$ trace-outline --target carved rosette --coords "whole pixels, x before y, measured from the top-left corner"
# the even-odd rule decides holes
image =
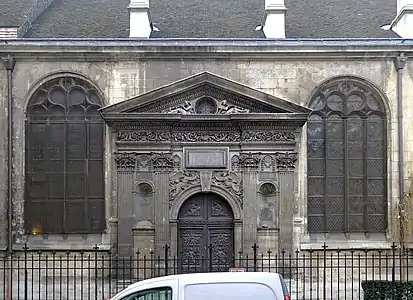
[[[176,155],[169,153],[154,153],[156,152],[148,153],[126,152],[119,152],[115,154],[115,162],[117,166],[118,170],[123,171],[157,170],[170,170],[175,169],[180,167],[181,161],[180,157]]]
[[[279,170],[294,170],[296,166],[296,163],[298,159],[298,153],[296,152],[277,152],[276,154],[276,158],[277,166]]]
[[[231,160],[231,167],[233,171],[275,171],[275,162],[274,155],[268,154],[264,154],[260,152],[254,153],[251,152],[247,153],[241,153],[238,155],[234,155]]]

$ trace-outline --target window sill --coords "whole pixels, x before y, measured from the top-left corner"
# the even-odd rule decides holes
[[[300,246],[301,250],[324,250],[324,245],[327,247],[326,250],[333,250],[342,249],[340,250],[351,249],[357,250],[366,249],[374,250],[387,249],[391,249],[393,243],[389,241],[384,233],[376,233],[367,235],[363,234],[309,234],[309,240],[302,242]]]
[[[32,235],[28,236],[27,241],[27,246],[29,250],[44,251],[54,251],[52,250],[61,251],[95,251],[94,247],[97,245],[98,247],[97,251],[109,251],[111,248],[108,234],[45,234],[43,235]],[[20,251],[24,250],[24,243],[18,243],[20,244],[15,243],[13,246],[13,251]]]

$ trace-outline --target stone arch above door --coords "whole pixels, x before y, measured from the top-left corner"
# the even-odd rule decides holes
[[[193,196],[202,192],[202,189],[200,185],[195,185],[190,187],[183,192],[178,195],[176,199],[172,202],[170,212],[170,220],[178,220],[179,212],[182,206],[186,201],[188,199]],[[224,188],[212,185],[210,188],[210,192],[218,195],[226,200],[231,208],[233,214],[234,220],[242,220],[242,209],[241,204],[234,195],[233,195]]]

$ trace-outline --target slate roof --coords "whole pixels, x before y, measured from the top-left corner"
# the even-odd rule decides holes
[[[264,0],[150,0],[152,21],[161,32],[154,32],[152,37],[169,38],[259,38],[264,37],[262,32],[254,30],[261,23],[264,16]],[[396,17],[396,0],[386,0],[286,0],[287,11],[286,20],[286,34],[288,38],[383,38],[398,37],[392,32],[381,30],[382,25],[390,23]],[[55,0],[33,24],[33,28],[24,37],[35,38],[59,37],[94,38],[105,38],[128,37],[129,18],[128,5],[130,0]],[[16,3],[30,2],[35,0],[2,0],[8,3],[0,8],[0,26],[12,22],[7,19],[11,11],[21,12]]]
[[[1,0],[0,11],[0,27],[5,26],[18,26],[22,24],[24,19],[24,15],[28,12],[30,8],[37,0]]]

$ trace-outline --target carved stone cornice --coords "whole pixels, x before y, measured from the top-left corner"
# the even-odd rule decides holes
[[[277,152],[276,154],[276,158],[277,166],[279,170],[294,170],[296,167],[296,163],[298,159],[298,153],[296,152]]]
[[[170,170],[177,169],[181,167],[181,161],[180,157],[171,153],[157,153],[153,152],[149,153],[125,152],[119,152],[115,154],[115,162],[117,166],[118,170],[127,171],[154,170]]]

